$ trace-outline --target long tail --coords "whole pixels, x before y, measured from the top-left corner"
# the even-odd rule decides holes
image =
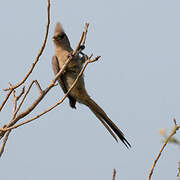
[[[113,137],[114,137],[115,140],[118,141],[115,135],[116,134],[119,138],[125,145],[127,148],[131,147],[130,143],[126,140],[123,134],[119,129],[110,119],[106,114],[95,102],[96,101],[94,101],[88,96],[87,98],[86,96],[86,100],[82,103],[84,104],[90,108],[90,109],[102,123]]]

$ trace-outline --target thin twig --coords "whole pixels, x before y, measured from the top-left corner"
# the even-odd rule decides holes
[[[29,92],[32,87],[32,86],[36,81],[37,80],[33,80],[29,86],[24,96],[18,106],[11,121],[13,121],[13,120],[16,116],[16,115],[20,109],[23,103]]]
[[[9,98],[12,92],[18,87],[24,83],[32,72],[35,66],[43,52],[46,44],[49,31],[50,19],[50,0],[47,0],[47,19],[46,30],[44,40],[40,50],[32,65],[32,66],[28,72],[25,76],[25,78],[17,84],[14,86],[10,85],[10,88],[7,88],[3,90],[8,91],[8,95],[7,93],[5,100],[2,103],[0,107],[0,112],[4,106]],[[1,130],[0,135],[0,139],[5,135]],[[15,118],[16,114],[16,111],[14,111],[14,113],[13,117]],[[10,131],[7,131],[8,135],[9,135]],[[2,127],[5,128],[6,124],[5,126]],[[11,122],[12,124],[12,121]],[[5,143],[4,144],[5,146]]]
[[[64,96],[63,98],[59,100],[56,104],[46,110],[34,117],[28,120],[23,122],[16,125],[10,126],[10,127],[8,126],[4,128],[1,128],[0,131],[6,131],[17,128],[18,127],[28,123],[40,117],[53,109],[63,102],[68,95],[74,87],[78,81],[85,69],[88,64],[96,61],[101,57],[99,56],[95,57],[95,58],[91,60],[87,60],[79,74],[69,90],[68,91]]]
[[[12,88],[15,89],[21,85],[25,82],[32,72],[35,66],[39,60],[39,59],[43,52],[46,44],[49,31],[50,19],[50,0],[47,0],[47,19],[46,30],[44,39],[40,50],[38,54],[34,60],[34,62],[33,62],[31,67],[25,76],[23,80],[22,80],[11,88],[5,88],[4,90],[6,91],[12,89]]]
[[[79,41],[73,53],[74,56],[78,51],[80,46],[85,44],[86,37],[89,25],[89,23],[85,23],[84,29],[81,36]]]
[[[13,107],[12,118],[15,117],[15,113],[17,108],[17,102],[19,98],[23,95],[24,91],[24,86],[20,94],[16,97],[15,92],[15,90],[12,91],[12,96],[13,100],[12,98],[13,103]],[[11,131],[12,130],[10,130],[6,132],[4,136],[1,144],[0,153],[0,157],[1,157],[4,151],[5,146],[8,139],[9,135]],[[4,125],[3,128],[7,127],[8,126]],[[12,85],[11,82],[10,84],[9,82],[11,88]]]
[[[0,150],[0,157],[1,157],[4,151],[5,146],[8,139],[9,133],[10,135],[11,130],[10,130],[6,132],[5,133],[5,134],[2,140]],[[15,94],[15,90],[13,90],[12,93],[13,108],[12,117],[14,116],[17,106],[17,102],[21,95],[23,91],[22,89],[22,91],[18,97],[18,99]],[[2,127],[4,128],[7,126],[5,125]],[[10,86],[12,86],[11,83]],[[1,135],[2,133],[3,132],[0,133]]]
[[[13,90],[12,95],[13,106],[13,110],[12,114],[14,114],[11,116],[14,116],[15,110],[16,112],[17,104],[17,99],[15,95],[15,90]]]
[[[162,152],[170,139],[171,139],[174,134],[176,134],[176,132],[180,127],[180,125],[179,127],[176,123],[176,119],[174,117],[173,121],[174,119],[174,126],[170,134],[165,140],[163,145],[160,150],[160,151],[154,161],[151,169],[150,170],[149,174],[148,175],[148,180],[150,180],[154,170],[156,164],[160,157]]]
[[[177,176],[179,180],[180,180],[180,161],[178,164],[178,172]]]
[[[0,113],[2,109],[7,101],[13,90],[12,88],[11,90],[9,90],[6,96],[6,97],[2,103],[0,107]]]
[[[6,97],[2,103],[0,107],[0,113],[9,98],[12,92],[13,92],[13,109],[12,120],[14,119],[18,111],[16,111],[17,109],[17,102],[19,99],[24,93],[24,86],[20,94],[16,98],[15,93],[15,89],[22,85],[28,78],[32,72],[35,66],[43,52],[46,44],[49,31],[50,17],[50,0],[47,0],[47,20],[46,31],[43,43],[40,50],[31,67],[27,74],[25,76],[23,80],[18,83],[14,86],[13,87],[10,83],[10,87],[3,90],[8,91]],[[8,139],[9,133],[10,135],[11,130],[4,132],[3,134],[3,131],[0,132],[0,140],[3,137],[1,144],[0,151],[0,157],[1,157],[4,151],[5,146]],[[3,129],[8,126],[4,125],[3,127]],[[11,122],[12,124],[12,121]]]
[[[0,152],[0,157],[1,157],[4,151],[5,146],[8,139],[8,137],[11,131],[7,131],[4,136],[1,143]]]
[[[116,169],[114,167],[113,172],[112,180],[115,180],[116,174]]]
[[[23,86],[23,87],[20,94],[16,97],[18,102],[18,100],[19,100],[24,93],[25,91],[25,86]]]
[[[89,23],[86,23],[86,25],[84,31],[85,34],[83,39],[82,42],[83,47],[84,46],[86,41],[87,33],[89,25]]]
[[[25,82],[28,78],[32,72],[35,66],[39,60],[39,59],[43,52],[46,44],[49,31],[50,19],[50,0],[47,0],[47,19],[46,30],[44,39],[40,50],[38,54],[34,60],[34,62],[32,64],[30,69],[29,70],[26,74],[23,80],[20,81],[20,82],[13,86],[8,88],[5,88],[4,91],[9,91],[5,99],[2,103],[0,107],[0,111],[1,111],[7,101],[13,90],[17,88]]]
[[[35,83],[38,89],[40,94],[42,93],[42,89],[38,81],[36,80],[34,80]]]

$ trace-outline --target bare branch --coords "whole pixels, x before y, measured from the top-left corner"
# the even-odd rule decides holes
[[[37,56],[32,64],[31,68],[29,70],[25,76],[23,80],[22,80],[11,88],[5,88],[4,90],[6,91],[12,89],[12,88],[15,89],[21,85],[25,82],[32,72],[35,66],[39,60],[39,59],[43,52],[46,44],[49,31],[50,19],[50,0],[47,0],[47,19],[46,30],[44,39],[40,50]]]
[[[8,139],[8,137],[11,131],[7,131],[4,136],[1,144],[0,151],[0,157],[1,157],[4,151],[5,146]]]
[[[36,80],[34,80],[35,83],[38,89],[40,94],[42,93],[42,89],[38,81]]]
[[[13,112],[12,112],[14,116],[14,112],[16,111],[17,104],[17,100],[15,94],[15,90],[13,90],[12,94],[13,108]]]
[[[12,92],[12,96],[13,100],[12,98],[13,104],[13,108],[12,117],[15,117],[15,113],[17,108],[17,102],[19,98],[23,95],[25,87],[23,87],[21,92],[16,98],[15,91],[14,89]],[[4,151],[5,146],[8,139],[9,133],[10,135],[11,130],[10,130],[6,132],[3,138],[0,149],[0,157],[1,157]],[[4,125],[3,128],[5,128],[8,126]],[[12,85],[11,82],[10,84],[9,82],[11,88]],[[0,134],[2,134],[1,132]]]
[[[82,45],[85,45],[86,38],[89,25],[89,23],[87,23],[85,24],[84,35],[85,33],[83,40],[82,41]]]
[[[38,83],[37,82],[36,80],[33,80],[29,86],[23,98],[19,104],[19,105],[16,110],[14,114],[14,116],[13,116],[11,121],[13,121],[13,120],[16,116],[16,115],[21,107],[25,99],[30,91],[31,88],[34,83]],[[42,90],[41,91],[42,93]]]
[[[6,97],[2,103],[0,107],[0,113],[2,109],[7,101],[13,90],[12,88],[11,90],[9,90],[6,96]]]
[[[113,171],[113,175],[112,180],[115,180],[116,173],[116,169],[114,167]]]
[[[25,86],[23,86],[23,87],[20,94],[16,97],[18,102],[19,99],[19,97],[20,99],[23,94],[24,94],[25,90]]]
[[[43,52],[46,44],[49,31],[50,19],[50,0],[47,0],[47,19],[46,30],[44,39],[40,50],[37,56],[34,60],[34,62],[33,62],[31,67],[27,73],[26,74],[23,80],[20,81],[20,82],[13,86],[8,88],[5,88],[4,91],[9,91],[5,99],[2,103],[0,107],[0,111],[1,111],[7,101],[13,90],[17,88],[23,84],[28,78],[32,72],[35,66],[39,60],[39,59]]]
[[[179,180],[180,180],[180,161],[178,164],[178,172],[177,176]]]
[[[15,118],[18,111],[17,106],[17,102],[20,97],[24,94],[24,86],[20,94],[16,98],[15,93],[15,89],[22,85],[28,78],[32,72],[35,66],[39,60],[39,59],[43,52],[46,44],[49,31],[50,19],[50,0],[47,0],[47,22],[45,36],[43,42],[43,43],[40,50],[31,67],[27,74],[25,76],[23,80],[18,83],[14,86],[11,83],[9,88],[3,89],[8,92],[6,96],[6,97],[0,106],[0,111],[1,111],[9,98],[12,92],[13,92],[13,113],[12,118],[10,122],[11,123],[12,123],[14,118]],[[0,157],[1,157],[4,151],[4,148],[7,141],[9,135],[11,131],[8,131],[4,133],[3,131],[0,131],[0,140],[3,136],[3,139],[1,144],[0,153]],[[4,125],[2,129],[3,129],[8,126],[6,125]],[[20,103],[19,109],[22,104]]]
[[[75,55],[78,51],[80,47],[80,46],[85,44],[86,36],[89,25],[89,23],[85,23],[85,26],[79,41],[77,45],[75,51],[74,49],[73,55]]]
[[[149,174],[148,175],[148,180],[150,180],[154,170],[156,164],[160,157],[162,152],[170,139],[171,139],[174,134],[176,134],[176,132],[180,127],[180,126],[177,126],[175,117],[173,120],[174,120],[174,126],[170,134],[165,140],[163,145],[160,150],[160,151],[154,161],[151,169],[150,170]]]

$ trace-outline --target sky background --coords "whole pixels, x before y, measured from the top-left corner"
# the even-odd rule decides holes
[[[85,71],[86,88],[93,99],[100,105],[123,132],[133,147],[129,150],[119,141],[118,145],[111,136],[86,106],[78,104],[76,110],[70,109],[67,99],[57,108],[35,121],[13,131],[10,136],[0,163],[1,179],[12,180],[12,179],[25,180],[39,179],[48,180],[70,180],[74,179],[81,180],[111,180],[113,168],[117,170],[116,180],[124,180],[135,179],[142,180],[146,179],[153,162],[162,145],[162,138],[158,133],[159,128],[165,128],[169,133],[174,124],[172,120],[175,116],[180,125],[180,22],[180,0],[153,0],[149,1],[141,0],[115,0],[109,1],[97,0],[86,1],[80,0],[72,1],[68,0],[64,1],[54,0],[51,4],[51,20],[49,36],[45,50],[29,79],[25,84],[26,88],[33,79],[38,80],[44,89],[54,76],[51,67],[51,58],[54,52],[52,38],[55,22],[61,21],[74,49],[77,43],[86,21],[90,23],[86,44],[85,53],[102,56],[99,61],[89,65]],[[33,0],[29,1],[19,0],[17,1],[2,1],[0,8],[1,27],[0,32],[1,59],[0,82],[0,103],[6,94],[2,89],[8,86],[8,81],[14,84],[22,79],[29,69],[41,46],[44,37],[46,21],[46,0]],[[152,180],[169,179],[176,179],[180,148],[169,143],[158,162],[153,175]],[[62,90],[56,85],[38,106],[25,120],[46,109],[57,102],[63,95]],[[1,125],[10,121],[12,109],[12,103],[10,99],[0,115]],[[35,86],[26,100],[22,110],[26,109],[39,94]],[[175,137],[180,138],[180,132]]]

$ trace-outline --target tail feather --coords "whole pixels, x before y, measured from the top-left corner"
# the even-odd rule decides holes
[[[115,135],[116,134],[119,138],[125,145],[127,148],[131,147],[130,143],[128,142],[124,136],[124,135],[120,130],[110,119],[102,109],[89,97],[88,97],[84,103],[84,104],[88,106],[91,110],[102,123],[117,142],[117,139]]]
[[[116,141],[117,143],[118,141],[118,140],[116,136],[112,130],[111,129],[102,118],[97,112],[96,114],[96,110],[95,112],[92,108],[91,110],[101,122],[109,132],[113,137]]]

